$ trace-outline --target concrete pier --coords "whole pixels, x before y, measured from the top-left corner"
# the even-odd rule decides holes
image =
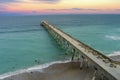
[[[100,77],[100,80],[120,80],[120,62],[116,61],[115,61],[111,59],[94,49],[80,41],[74,38],[68,34],[64,32],[58,28],[53,25],[50,24],[46,21],[42,21],[41,24],[53,37],[57,42],[58,43],[60,44],[58,45],[62,45],[64,49],[65,48],[67,51],[70,45],[71,46],[72,46],[71,54],[72,53],[71,61],[75,60],[74,59],[75,54],[79,55],[78,56],[78,60],[81,60],[81,66],[79,67],[84,68],[83,64],[87,64],[87,66],[89,62],[92,63],[94,68],[95,68],[95,72],[93,78],[93,80],[97,80],[94,78],[99,77]],[[78,51],[77,53],[75,52]]]

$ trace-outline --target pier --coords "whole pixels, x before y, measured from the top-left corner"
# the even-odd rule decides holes
[[[120,62],[116,61],[113,60],[106,56],[100,52],[94,49],[82,42],[76,39],[70,35],[64,32],[58,28],[53,25],[52,25],[46,21],[42,21],[41,24],[48,32],[53,38],[61,47],[62,48],[66,51],[65,54],[69,54],[70,53],[72,54],[71,59],[71,61],[77,60],[75,58],[77,57],[77,59],[80,63],[80,69],[85,68],[83,67],[88,67],[89,69],[89,65],[92,64],[93,68],[94,66],[95,71],[93,75],[93,78],[90,80],[96,80],[98,76],[100,80],[120,80]],[[86,66],[83,65],[85,64]]]

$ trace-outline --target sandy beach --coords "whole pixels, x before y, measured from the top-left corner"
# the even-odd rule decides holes
[[[90,67],[88,69],[87,67],[81,70],[79,66],[79,63],[77,62],[70,62],[66,63],[57,63],[52,65],[48,67],[43,69],[41,73],[41,71],[33,71],[27,72],[17,75],[12,76],[4,79],[2,80],[91,80],[92,76],[94,72],[94,69]]]

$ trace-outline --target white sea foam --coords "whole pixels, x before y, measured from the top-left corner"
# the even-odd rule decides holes
[[[42,72],[42,69],[49,67],[51,65],[58,63],[66,63],[71,61],[69,60],[65,60],[67,61],[56,61],[44,64],[40,65],[39,65],[25,69],[20,70],[12,72],[10,72],[0,75],[0,80],[5,78],[9,77],[20,74],[26,72],[34,71],[38,71]]]
[[[115,56],[120,55],[120,51],[116,51],[112,53],[107,56]]]
[[[104,37],[114,40],[120,40],[120,36],[113,36],[107,35]]]

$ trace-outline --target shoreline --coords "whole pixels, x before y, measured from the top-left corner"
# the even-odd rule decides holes
[[[70,60],[66,60],[64,61],[55,61],[43,64],[39,65],[38,65],[24,69],[17,70],[12,72],[4,73],[0,75],[0,80],[5,78],[10,77],[12,76],[21,74],[27,72],[34,71],[38,71],[42,72],[43,69],[55,64],[62,63],[66,63],[70,62]]]
[[[56,61],[48,63],[47,63],[40,65],[35,66],[25,69],[18,70],[13,72],[3,73],[5,74],[0,75],[0,80],[9,80],[9,78],[14,77],[21,76],[22,77],[26,77],[22,75],[24,74],[26,75],[30,75],[30,74],[35,72],[36,75],[44,73],[44,70],[49,70],[46,72],[51,71],[53,70],[54,71],[58,71],[60,70],[56,68],[58,68],[62,69],[60,68],[65,69],[64,67],[66,66],[62,66],[60,65],[65,65],[69,67],[67,68],[72,67],[69,65],[75,64],[79,62],[74,62],[71,64],[71,60],[67,60],[65,61]],[[116,61],[120,61],[120,55],[114,55],[110,56],[107,56]],[[20,80],[16,78],[16,79],[13,80]],[[71,71],[71,70],[72,69],[68,70]],[[48,74],[47,72],[46,74]],[[23,78],[22,80],[24,80]],[[47,80],[46,78],[45,80]],[[58,67],[55,67],[56,66]]]
[[[15,75],[13,75],[9,77],[2,79],[3,80],[51,80],[49,79],[54,80],[74,80],[72,79],[79,80],[80,78],[82,79],[91,80],[92,76],[93,76],[94,70],[92,67],[88,68],[87,67],[81,70],[80,71],[79,63],[77,62],[68,62],[64,63],[56,63],[51,65],[47,67],[42,69],[42,71],[36,70],[35,72],[35,70],[22,73]]]

